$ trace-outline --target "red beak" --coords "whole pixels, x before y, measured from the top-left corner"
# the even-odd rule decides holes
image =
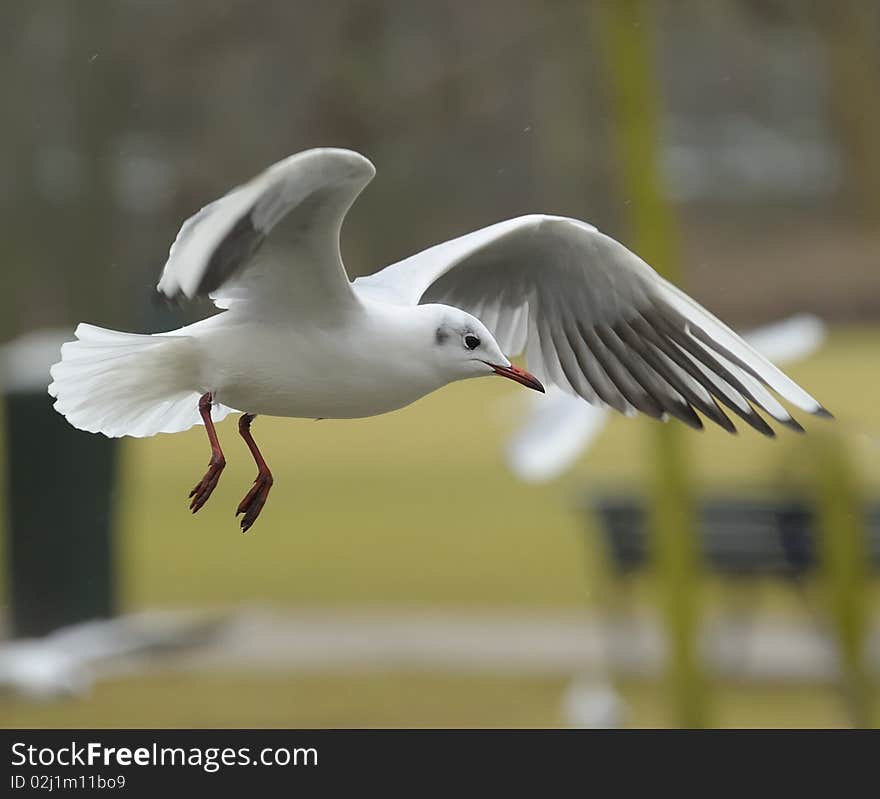
[[[507,366],[502,366],[493,364],[486,362],[497,374],[515,381],[527,387],[545,394],[545,388],[538,379],[528,372],[513,365]]]

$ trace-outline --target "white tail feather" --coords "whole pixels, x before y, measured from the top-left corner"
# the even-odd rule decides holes
[[[109,330],[81,323],[75,331],[77,340],[62,345],[61,360],[50,369],[53,381],[48,388],[49,394],[57,398],[54,407],[76,428],[113,437],[126,436],[143,437],[162,432],[171,433],[185,430],[202,421],[198,409],[199,392],[192,385],[195,350],[190,337],[170,335],[140,335]],[[232,410],[216,404],[211,415],[218,422]]]

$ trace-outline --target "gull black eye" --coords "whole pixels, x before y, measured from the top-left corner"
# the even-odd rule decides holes
[[[477,336],[469,334],[464,337],[464,341],[465,345],[469,350],[473,350],[480,346],[481,342]]]

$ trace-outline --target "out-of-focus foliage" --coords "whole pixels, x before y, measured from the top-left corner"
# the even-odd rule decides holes
[[[9,287],[0,306],[0,338],[36,326],[82,320],[142,329],[174,325],[181,316],[149,309],[150,290],[180,221],[193,210],[287,153],[321,144],[352,146],[374,159],[380,173],[346,225],[344,247],[352,273],[363,273],[438,240],[514,214],[537,210],[580,216],[619,236],[625,234],[620,209],[633,200],[618,191],[608,96],[596,49],[596,3],[579,0],[511,3],[495,0],[449,6],[428,0],[305,2],[95,0],[85,3],[34,0],[6,4],[0,39],[0,82],[6,110],[0,133],[0,205],[6,225],[0,255]],[[666,188],[683,209],[684,267],[693,291],[735,321],[757,322],[801,308],[839,317],[876,315],[880,296],[877,235],[852,224],[855,208],[869,208],[877,199],[878,11],[871,3],[654,2],[658,41],[656,71],[663,90],[660,145]],[[833,262],[835,281],[823,272]]]

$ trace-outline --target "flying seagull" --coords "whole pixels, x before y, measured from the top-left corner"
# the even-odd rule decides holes
[[[33,700],[47,700],[86,695],[99,677],[114,673],[114,665],[123,666],[141,656],[179,650],[209,642],[222,630],[222,620],[205,619],[155,612],[149,612],[110,619],[95,619],[59,628],[42,637],[0,641],[0,695],[11,693]]]
[[[77,428],[114,437],[179,432],[203,422],[211,448],[208,471],[190,493],[192,512],[200,510],[215,488],[226,463],[214,423],[238,409],[239,429],[259,469],[255,482],[236,509],[245,532],[261,513],[274,477],[250,432],[255,415],[313,418],[366,418],[401,408],[453,381],[497,374],[543,393],[543,381],[625,414],[643,413],[662,421],[672,417],[702,429],[701,414],[732,433],[736,429],[721,405],[763,434],[773,434],[759,410],[792,429],[803,430],[771,391],[809,414],[830,414],[812,397],[712,315],[616,241],[581,220],[538,214],[509,219],[435,246],[371,275],[350,282],[340,257],[339,234],[347,211],[376,172],[371,162],[357,152],[323,147],[292,155],[199,211],[183,224],[172,246],[156,290],[170,300],[209,297],[222,312],[175,331],[139,336],[80,323],[51,370],[54,407]],[[263,257],[260,246],[283,218],[294,242],[285,259]],[[509,356],[523,353],[533,374],[511,363]]]

